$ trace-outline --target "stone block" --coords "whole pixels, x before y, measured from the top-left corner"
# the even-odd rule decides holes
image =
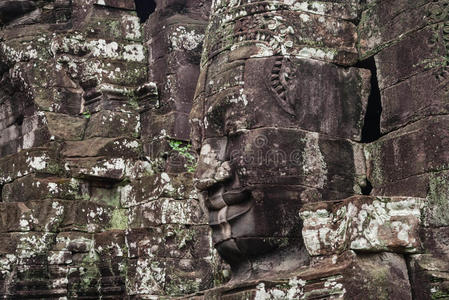
[[[43,232],[15,232],[11,233],[1,233],[2,241],[4,241],[0,247],[0,254],[2,258],[2,267],[10,268],[10,264],[14,265],[16,264],[20,265],[33,264],[41,265],[45,264],[47,260],[48,252],[54,244],[56,235],[55,233]]]
[[[365,153],[367,157],[367,170],[368,178],[375,188],[386,186],[407,178],[429,172],[441,171],[446,169],[449,161],[449,155],[445,146],[448,142],[449,135],[447,125],[448,116],[438,116],[418,121],[393,132],[370,144],[365,147]]]
[[[171,258],[176,259],[199,259],[210,256],[212,250],[203,246],[210,243],[209,229],[207,225],[197,226],[192,226],[176,224],[161,225],[163,226],[144,228],[132,228],[127,231],[126,238],[130,258],[147,257]]]
[[[141,204],[142,203],[150,202],[162,198],[170,198],[179,200],[186,199],[196,199],[196,192],[193,187],[193,173],[180,173],[182,174],[166,173],[160,173],[143,177],[139,180],[130,181],[127,185],[122,186],[119,188],[121,195],[121,205],[124,207],[128,207]]]
[[[129,228],[141,228],[152,227],[167,224],[196,225],[202,225],[206,224],[204,213],[203,213],[197,200],[174,200],[166,198],[161,198],[151,202],[131,207],[129,211]]]
[[[443,68],[446,64],[446,47],[449,34],[445,33],[448,29],[449,25],[441,23],[434,25],[428,26],[416,32],[412,35],[408,35],[393,45],[380,51],[376,56],[376,65],[378,74],[379,88],[383,90],[420,73],[437,68]]]
[[[113,185],[125,179],[136,179],[147,173],[152,171],[149,162],[139,161],[131,159],[115,158],[93,157],[87,158],[73,158],[67,159],[65,166],[72,176],[76,178],[84,178],[88,180],[104,180],[105,182],[104,186]]]
[[[84,135],[84,131],[86,126],[87,120],[84,118],[77,117],[73,117],[68,115],[57,113],[46,112],[45,115],[49,132],[52,137],[58,140],[70,141],[73,140],[79,140],[83,139]]]
[[[160,115],[150,110],[142,114],[141,113],[142,131],[142,138],[147,139],[155,139],[161,137],[166,137],[177,140],[188,141],[190,132],[189,115],[185,113],[175,111],[164,115]]]
[[[410,256],[409,260],[410,270],[409,272],[410,276],[411,284],[414,296],[418,299],[444,299],[449,297],[449,274],[448,253],[446,248],[444,254],[440,253],[418,254]]]
[[[303,193],[301,199],[304,202],[344,198],[354,193],[358,193],[365,173],[363,155],[360,145],[346,140],[330,138],[324,135],[295,129],[275,128],[262,128],[240,133],[230,138],[226,147],[231,164],[237,173],[241,187],[248,187],[257,185],[286,186],[297,187],[299,192],[308,190],[311,197],[307,197],[307,192]],[[198,174],[201,174],[201,168],[206,168],[210,165],[201,160],[201,155],[198,167]],[[211,149],[219,149],[215,146],[209,147],[203,146],[204,151]],[[208,139],[204,144],[210,143]]]
[[[126,158],[137,158],[140,153],[140,144],[138,140],[130,137],[122,137],[120,138],[98,138],[86,139],[82,141],[68,141],[64,143],[64,147],[61,152],[63,156],[67,158],[98,157],[103,157],[108,156]]]
[[[18,153],[7,156],[0,159],[0,169],[2,170],[2,174],[0,177],[0,184],[9,183],[21,177],[32,173],[39,174],[49,174],[56,175],[62,173],[62,166],[57,157],[56,149],[35,148],[27,150],[24,150]]]
[[[81,190],[81,186],[79,181],[73,178],[48,177],[42,178],[37,177],[34,175],[27,175],[3,186],[2,197],[3,202],[23,202],[48,198],[71,199],[83,199],[83,194]]]
[[[24,202],[1,203],[0,210],[0,232],[28,231],[57,232],[63,220],[65,211],[64,210],[64,206],[58,201],[50,201]]]
[[[189,113],[191,107],[199,71],[199,64],[206,23],[197,20],[186,18],[181,18],[170,20],[164,18],[159,25],[157,22],[153,27],[148,29],[151,34],[148,43],[150,65],[154,66],[153,70],[159,71],[149,71],[149,79],[157,83],[159,90],[159,100],[161,104],[158,108],[161,114],[165,114],[174,111]]]
[[[412,299],[405,260],[400,255],[388,252],[376,254],[356,255],[353,251],[348,251],[339,256],[325,257],[318,260],[310,267],[298,272],[270,279],[243,281],[236,283],[231,283],[226,286],[200,292],[193,296],[187,296],[180,299],[202,300],[211,299],[237,300],[276,299],[303,299],[322,298],[347,299],[357,299],[361,297],[368,299]]]
[[[272,6],[265,6],[258,3],[251,3],[233,10],[232,8],[223,9],[220,13],[212,14],[204,47],[207,56],[202,59],[211,61],[220,55],[227,55],[229,60],[245,59],[251,57],[264,57],[276,55],[284,55],[315,59],[345,65],[351,65],[357,61],[356,38],[356,26],[350,22],[318,14],[292,9],[288,3],[277,3]],[[223,14],[227,14],[229,18],[222,18]],[[270,22],[265,18],[270,15]]]
[[[66,201],[64,204],[64,219],[60,226],[60,231],[69,231],[100,232],[109,229],[113,218],[114,208],[105,204],[88,201]]]
[[[448,110],[447,99],[449,99],[449,88],[444,78],[446,70],[442,69],[436,69],[421,73],[402,82],[396,85],[386,89],[381,92],[382,102],[381,133],[387,133],[400,128],[410,123],[418,121],[433,116],[437,116],[446,114]],[[439,77],[442,73],[443,77]]]
[[[448,112],[447,101],[449,97],[449,88],[447,82],[448,75],[447,56],[449,48],[449,23],[440,23],[435,25],[428,26],[412,35],[406,37],[392,46],[380,52],[376,57],[376,64],[378,68],[379,85],[381,89],[382,103],[381,130],[383,134],[401,127],[409,123],[434,115],[440,115]],[[413,51],[407,51],[413,47]]]
[[[104,204],[87,201],[68,201],[53,199],[47,199],[38,201],[6,203],[1,203],[0,210],[0,232],[6,232],[19,231],[26,232],[30,231],[47,232],[54,232],[74,230],[89,232],[96,232],[111,228],[114,221],[114,208]],[[66,250],[61,248],[55,250]]]
[[[310,255],[330,255],[343,252],[349,249],[357,251],[370,252],[392,251],[398,253],[417,253],[422,251],[420,235],[420,229],[423,225],[421,220],[424,216],[424,209],[427,199],[407,197],[377,197],[355,196],[342,201],[328,202],[321,202],[305,205],[301,210],[300,214],[303,220],[302,233],[305,245]]]
[[[89,122],[87,125],[86,131],[85,138],[104,137],[118,137],[122,136],[131,137],[140,137],[140,116],[135,113],[116,112],[112,111],[105,110],[94,114],[89,118]]]
[[[168,294],[179,296],[186,294],[197,292],[202,289],[212,286],[211,278],[209,276],[212,267],[209,261],[204,260],[172,259],[167,258],[163,259],[139,258],[130,261],[129,272],[131,278],[128,291],[131,296],[139,295],[143,298],[146,296],[156,297]]]
[[[64,231],[59,233],[56,237],[56,242],[52,250],[59,251],[69,251],[73,253],[90,252],[94,247],[94,234],[78,231]]]
[[[406,0],[395,1],[391,0],[379,1],[374,2],[363,11],[358,29],[358,48],[361,59],[371,56],[382,49],[402,39],[407,35],[413,33],[427,25],[437,23],[445,20],[446,13],[445,0],[434,1],[430,2],[425,0],[410,1]]]

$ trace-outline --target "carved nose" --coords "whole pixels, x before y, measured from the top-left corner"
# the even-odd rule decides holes
[[[222,182],[232,177],[232,175],[231,166],[229,161],[225,161],[218,167],[216,172],[214,178],[217,182]]]
[[[197,174],[195,182],[195,187],[201,191],[209,189],[213,186],[220,183],[232,178],[232,172],[231,167],[229,161],[225,161],[214,168],[213,167],[206,172],[198,173]]]

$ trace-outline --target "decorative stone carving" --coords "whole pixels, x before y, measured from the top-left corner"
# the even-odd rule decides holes
[[[325,11],[312,15],[295,6],[277,4],[272,7],[262,3],[229,5],[215,4],[205,42],[204,60],[191,115],[193,128],[192,138],[200,152],[196,185],[200,191],[208,214],[215,246],[224,259],[231,264],[236,278],[242,279],[295,269],[307,264],[308,259],[301,236],[301,221],[297,212],[304,203],[347,197],[359,192],[365,184],[363,150],[355,141],[361,140],[361,130],[370,88],[370,71],[355,68],[341,69],[328,62],[348,63],[355,33],[353,24],[334,18],[336,29],[333,34],[325,31],[308,32],[328,17]],[[311,38],[311,45],[325,45],[336,50],[337,56],[327,56],[320,47],[312,50],[299,42],[307,36]]]

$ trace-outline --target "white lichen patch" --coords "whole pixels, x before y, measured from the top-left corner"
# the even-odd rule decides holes
[[[304,147],[304,151],[302,165],[303,172],[306,177],[306,183],[310,186],[316,186],[322,189],[327,181],[327,166],[319,146],[319,138],[318,133],[309,133],[304,140],[305,144]]]
[[[133,185],[129,184],[122,186],[118,188],[120,196],[120,202],[123,207],[129,207],[134,206],[138,204],[137,199]]]
[[[324,209],[320,209],[316,211],[304,211],[300,214],[304,221],[303,236],[306,248],[311,255],[319,255],[323,253],[323,247],[325,251],[334,252],[340,250],[347,237],[347,222],[341,221],[342,217],[346,215],[346,207],[342,207],[334,213],[328,211]]]
[[[60,265],[69,264],[72,262],[71,253],[70,251],[50,251],[47,257],[48,261],[49,264],[54,265]]]
[[[51,43],[51,50],[54,55],[58,53],[74,53],[76,54],[84,52],[89,52],[93,57],[104,58],[137,62],[143,62],[146,57],[145,47],[139,43],[126,44],[120,43],[120,44],[115,41],[109,42],[103,39],[87,40],[86,37],[78,33],[74,33],[72,36],[55,37]],[[133,31],[129,33],[129,37],[140,35],[137,32],[133,22],[128,22],[129,29]]]
[[[48,185],[48,190],[52,195],[56,194],[60,191],[57,183],[53,182],[49,182]]]
[[[349,244],[349,249],[368,251],[384,251],[401,249],[408,253],[416,253],[420,248],[420,242],[418,229],[421,223],[422,212],[426,201],[420,198],[405,197],[385,198],[378,197],[373,200],[366,198],[351,198],[337,209],[330,208],[329,210],[323,209],[302,211],[300,215],[304,221],[303,234],[305,245],[311,255],[321,255],[344,251]],[[349,200],[354,199],[354,203]]]
[[[17,256],[13,254],[6,254],[0,258],[0,273],[7,276],[11,274],[12,268],[12,266],[16,264],[17,262]]]
[[[243,89],[240,89],[238,95],[235,95],[229,99],[229,102],[234,103],[241,103],[245,106],[249,105],[248,104],[248,101]]]
[[[25,48],[21,48],[20,50],[10,46],[4,43],[0,43],[0,47],[2,51],[5,55],[7,60],[13,63],[17,63],[23,61],[27,61],[38,58],[38,54],[37,50],[31,47],[31,45]]]
[[[165,284],[165,280],[166,276],[165,272],[165,268],[162,262],[154,261],[150,259],[146,258],[139,258],[137,261],[136,270],[136,274],[132,281],[128,283],[128,290],[134,294],[145,294],[150,295],[159,294],[163,293],[163,288]]]
[[[317,48],[307,47],[303,47],[299,52],[294,55],[299,58],[318,59],[316,60],[332,61],[336,55],[336,51],[334,50],[325,50]]]
[[[43,170],[47,167],[47,163],[49,159],[48,155],[44,154],[45,155],[33,157],[29,157],[26,159],[26,163],[33,169],[37,170],[38,171]]]
[[[130,61],[142,62],[145,60],[146,56],[145,49],[143,45],[139,44],[132,44],[130,45],[126,45],[124,46],[123,59]]]
[[[256,287],[256,291],[255,300],[272,300],[295,299],[303,299],[304,293],[304,287],[306,283],[304,280],[296,278],[291,278],[288,283],[284,284],[280,284],[270,288],[266,288],[265,283],[259,283]]]
[[[28,233],[24,233],[20,236],[19,241],[17,247],[17,256],[19,260],[31,258],[41,254],[45,254],[52,245],[51,241],[54,236],[54,234],[46,232],[44,233],[38,233],[30,232]]]
[[[100,40],[93,40],[87,43],[86,45],[91,52],[93,56],[98,57],[111,58],[115,58],[119,57],[119,53],[118,50],[119,46],[117,42],[114,41],[109,43],[102,39],[98,39]]]
[[[123,17],[122,15],[122,24],[125,24],[125,29],[126,33],[125,38],[131,40],[137,40],[141,38],[142,36],[142,27],[139,21],[139,18],[135,16],[128,15],[124,15]]]
[[[173,50],[192,50],[197,48],[201,44],[204,39],[204,34],[200,33],[196,33],[195,30],[188,30],[183,26],[179,26],[171,33],[170,40],[170,45]]]
[[[56,238],[56,242],[59,246],[61,250],[78,249],[83,249],[86,251],[88,251],[94,248],[94,240],[83,236],[74,236],[76,237],[59,235]]]

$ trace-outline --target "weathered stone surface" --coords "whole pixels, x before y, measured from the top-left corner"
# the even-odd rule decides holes
[[[162,198],[157,200],[137,206],[131,207],[129,211],[129,226],[132,228],[140,228],[157,226],[165,224],[199,225],[205,224],[205,219],[197,200],[174,200],[167,198]]]
[[[129,295],[150,295],[156,298],[166,294],[177,296],[188,294],[201,289],[211,284],[212,277],[207,278],[207,271],[210,267],[209,263],[202,261],[194,261],[186,259],[179,260],[163,259],[162,258],[155,260],[148,258],[142,258],[135,260],[131,260],[129,270],[132,280],[129,287]]]
[[[448,185],[449,175],[447,170],[437,172],[432,172],[413,176],[378,187],[373,190],[374,194],[390,196],[401,195],[426,198],[426,207],[423,221],[426,226],[435,226],[437,227],[449,225],[449,220],[446,212],[449,207],[449,202],[447,201],[449,193],[449,183]]]
[[[356,28],[351,22],[327,17],[323,6],[317,5],[318,14],[301,11],[301,4],[290,9],[289,4],[279,3],[265,6],[258,3],[251,3],[245,6],[240,4],[235,7],[222,8],[218,11],[212,12],[211,18],[208,29],[211,35],[207,37],[205,45],[206,59],[217,59],[221,56],[225,56],[230,60],[254,57],[264,57],[276,55],[290,55],[305,58],[309,58],[349,65],[357,60],[357,51],[355,47]],[[315,10],[312,5],[310,11]],[[327,23],[331,26],[322,26]],[[271,23],[267,17],[271,17]]]
[[[79,181],[73,178],[47,177],[43,178],[37,177],[34,175],[27,175],[16,180],[4,186],[2,192],[2,202],[26,202],[26,201],[43,199],[52,197],[62,199],[82,199],[83,195]]]
[[[1,172],[0,183],[2,184],[9,183],[19,178],[33,173],[42,174],[49,174],[56,175],[62,172],[62,166],[57,156],[56,149],[34,148],[33,149],[22,151],[17,154],[3,157],[0,160],[0,166]]]
[[[94,138],[81,141],[68,141],[64,143],[64,147],[62,151],[62,155],[69,158],[84,157],[104,157],[108,155],[112,155],[123,158],[137,158],[140,148],[139,141],[129,137],[124,137],[120,138]]]
[[[291,0],[271,1],[185,0],[127,1],[107,0],[5,0],[0,3],[0,235],[0,299],[168,299],[196,292],[192,299],[407,299],[448,298],[448,220],[449,175],[446,149],[448,0],[423,1]]]
[[[447,38],[448,24],[442,23],[433,26],[429,26],[405,38],[394,45],[380,52],[376,58],[379,80],[379,86],[382,91],[382,104],[383,110],[381,122],[382,132],[388,132],[428,116],[439,115],[447,113],[447,105],[448,91],[446,78],[448,46]],[[408,51],[411,47],[414,51]]]
[[[189,124],[188,119],[188,114],[180,112],[175,111],[164,115],[158,115],[147,113],[142,116],[142,138],[150,137],[154,138],[159,137],[166,137],[178,140],[188,141],[190,132]]]
[[[206,22],[192,18],[176,16],[169,18],[159,16],[154,21],[147,24],[147,30],[150,34],[148,41],[150,64],[154,65],[154,70],[150,72],[150,80],[157,83],[160,91],[160,106],[157,112],[164,114],[174,110],[179,112],[186,113],[190,112],[199,70],[199,65]]]
[[[212,255],[211,250],[206,249],[201,246],[205,243],[209,243],[210,239],[207,226],[204,225],[191,227],[178,224],[169,224],[161,227],[131,228],[126,234],[126,239],[129,246],[128,250],[130,258],[141,257],[157,257],[194,259],[199,258],[204,258]]]
[[[445,20],[447,2],[444,0],[430,2],[425,0],[411,1],[404,0],[396,1],[379,1],[373,2],[363,11],[358,31],[358,47],[361,58],[369,57],[388,45],[404,38],[406,35],[411,34],[429,24],[434,24]]]
[[[414,295],[420,299],[443,299],[449,296],[448,279],[448,273],[447,258],[443,259],[439,259],[430,255],[415,255],[411,257],[411,270],[416,277],[412,279],[413,289]],[[437,264],[439,266],[437,271],[434,266]]]
[[[421,251],[421,243],[419,232],[423,217],[426,199],[407,197],[396,197],[392,198],[380,197],[355,196],[338,202],[322,202],[304,205],[300,214],[303,220],[302,232],[305,245],[310,255],[330,255],[343,252],[349,249],[357,251],[371,252],[390,251],[396,252],[415,253]]]
[[[239,130],[273,126],[298,128],[326,134],[330,136],[360,140],[366,106],[370,88],[369,79],[371,74],[367,70],[352,68],[344,70],[333,65],[311,60],[301,59],[290,59],[279,56],[266,59],[250,59],[243,63],[238,62],[227,64],[216,65],[210,68],[204,86],[204,97],[208,97],[204,104],[205,116],[207,123],[205,137],[211,137],[235,132]],[[321,89],[324,84],[329,89]],[[319,77],[314,75],[320,73]]]
[[[428,119],[419,121],[385,136],[373,143],[366,146],[365,150],[367,157],[367,165],[368,177],[372,184],[376,188],[408,178],[412,176],[435,171],[446,170],[449,159],[445,145],[448,133],[447,128],[447,116],[438,116]]]
[[[83,138],[85,126],[86,126],[87,120],[83,118],[72,117],[67,115],[48,112],[45,114],[49,130],[50,135],[54,138],[63,140],[67,141],[76,140],[80,140]]]
[[[191,173],[171,174],[163,172],[164,173],[155,174],[151,176],[144,176],[140,179],[132,181],[128,184],[120,187],[121,201],[122,206],[127,207],[133,206],[144,203],[150,202],[164,197],[181,200],[184,199],[196,199],[196,193],[191,184],[193,175]]]
[[[104,110],[93,115],[89,118],[89,122],[86,129],[86,138],[101,137],[118,137],[122,136],[131,137],[140,137],[140,119],[139,115],[128,112],[116,112]]]
[[[88,201],[68,201],[53,199],[44,199],[46,200],[36,201],[7,203],[3,203],[0,207],[0,232],[6,232],[21,231],[25,232],[29,231],[50,232],[54,232],[71,230],[95,232],[107,229],[113,226],[114,211],[112,207],[106,205]]]
[[[313,264],[313,268],[290,274],[284,274],[284,277],[273,277],[263,280],[245,281],[200,293],[182,299],[202,300],[207,299],[274,299],[278,298],[285,299],[303,299],[322,298],[347,299],[355,299],[362,296],[368,299],[412,299],[405,260],[397,254],[387,253],[357,256],[353,252],[349,251],[340,256],[318,260]]]

